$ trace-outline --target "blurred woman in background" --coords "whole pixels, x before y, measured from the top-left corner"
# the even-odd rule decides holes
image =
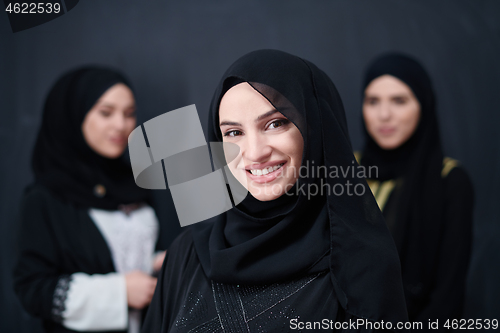
[[[401,260],[403,281],[410,320],[424,322],[424,329],[428,320],[440,319],[440,328],[447,319],[460,318],[464,300],[466,275],[471,250],[473,201],[473,189],[468,176],[455,160],[444,157],[441,146],[436,113],[434,91],[429,77],[420,64],[411,58],[400,54],[389,54],[379,58],[372,63],[365,74],[363,112],[366,141],[364,150],[359,158],[364,167],[378,166],[378,175],[372,174],[368,182],[386,219],[387,224],[394,238]]]
[[[123,157],[128,141],[128,136],[136,125],[135,102],[129,83],[120,73],[106,68],[87,67],[71,71],[59,79],[50,92],[45,104],[42,121],[32,159],[35,181],[24,193],[20,210],[19,257],[14,272],[15,291],[24,307],[30,314],[42,318],[46,332],[90,331],[95,332],[115,331],[124,332],[139,332],[142,310],[150,303],[157,280],[149,275],[160,268],[164,253],[154,254],[159,225],[154,211],[149,205],[148,193],[135,185],[130,165]]]

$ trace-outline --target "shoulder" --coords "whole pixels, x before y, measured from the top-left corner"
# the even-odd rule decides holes
[[[190,229],[188,228],[176,237],[170,246],[167,251],[167,269],[184,270],[188,267],[192,265],[197,265],[199,262],[196,253],[193,239],[192,234]]]
[[[469,176],[465,169],[461,165],[459,161],[448,157],[443,158],[443,166],[442,170],[441,175],[448,187],[463,187],[472,190],[472,184]]]
[[[450,158],[444,158],[443,163],[442,176],[444,181],[446,200],[450,205],[455,207],[458,211],[460,205],[469,207],[473,207],[474,197],[474,191],[472,182],[466,170],[462,167],[458,161]],[[465,207],[461,208],[465,210]]]
[[[176,237],[172,243],[169,248],[169,251],[184,251],[194,247],[193,239],[191,231],[188,227],[187,229],[182,232]]]
[[[26,201],[31,203],[42,202],[46,204],[50,203],[53,204],[68,205],[62,198],[54,194],[50,189],[45,186],[41,184],[33,183],[25,188],[22,198],[23,201]]]
[[[21,203],[21,209],[25,210],[26,209],[34,210],[38,209],[47,208],[58,204],[59,202],[53,194],[45,186],[38,184],[32,184],[27,187],[24,192],[22,196]]]

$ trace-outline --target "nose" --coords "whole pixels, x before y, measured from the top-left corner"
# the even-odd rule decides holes
[[[115,112],[115,116],[113,119],[113,125],[117,131],[123,131],[126,127],[126,117],[123,113],[119,112]]]
[[[380,103],[379,109],[378,112],[378,118],[382,121],[387,121],[391,118],[392,114],[392,111],[389,103]]]
[[[264,134],[256,133],[249,133],[246,137],[243,144],[240,146],[242,157],[249,162],[258,163],[262,163],[267,161],[270,159],[272,152],[272,148],[269,144],[267,139]]]

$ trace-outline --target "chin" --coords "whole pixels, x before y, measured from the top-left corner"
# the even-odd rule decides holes
[[[273,192],[272,187],[255,187],[249,189],[250,194],[255,198],[260,201],[271,201],[277,199],[285,194],[286,193],[282,190]]]
[[[106,158],[111,159],[115,159],[120,158],[124,151],[124,149],[116,150],[117,149],[110,150],[112,149],[104,151],[99,152],[100,155]]]
[[[379,140],[375,142],[383,149],[386,150],[392,150],[397,148],[402,144],[398,141],[394,140]]]

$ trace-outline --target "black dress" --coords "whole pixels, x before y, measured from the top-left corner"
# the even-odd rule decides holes
[[[361,157],[360,164],[368,168],[374,166],[378,167],[378,174],[368,175],[370,185],[378,201],[395,242],[401,261],[403,282],[409,318],[412,321],[425,322],[439,320],[440,331],[445,331],[444,324],[449,320],[461,318],[464,301],[466,276],[471,249],[473,212],[474,199],[471,181],[464,169],[453,159],[445,158],[441,145],[436,107],[436,99],[430,77],[420,63],[405,54],[392,53],[378,57],[367,69],[364,80],[364,89],[375,79],[385,75],[390,75],[409,87],[420,106],[420,117],[417,127],[409,139],[396,148],[389,150],[381,148],[365,129],[366,141]]]
[[[19,256],[14,272],[14,288],[22,304],[29,313],[42,319],[44,328],[48,332],[73,332],[61,325],[64,308],[65,295],[69,287],[70,275],[79,272],[90,274],[106,274],[115,271],[110,251],[102,235],[88,214],[87,210],[77,208],[58,199],[43,186],[34,186],[26,190],[21,203],[19,223],[20,227],[18,240]]]
[[[365,180],[348,174],[343,178],[327,177],[316,174],[299,177],[293,188],[275,200],[260,201],[249,194],[241,203],[224,213],[192,226],[175,241],[169,249],[143,329],[143,333],[190,332],[270,332],[343,330],[370,331],[370,327],[348,327],[349,320],[364,319],[370,322],[405,322],[407,318],[396,249],[380,212]],[[298,57],[277,50],[262,50],[252,52],[240,58],[226,71],[213,97],[209,115],[208,138],[211,142],[223,142],[219,124],[219,104],[223,95],[232,87],[240,83],[249,85],[270,102],[272,106],[298,128],[304,140],[302,166],[349,167],[355,164],[340,96],[328,76],[313,64]],[[307,188],[326,184],[330,188],[347,184],[368,189],[358,196],[336,195],[321,191],[312,196],[302,191]]]
[[[70,287],[72,273],[105,274],[116,272],[111,252],[101,232],[89,215],[89,209],[118,211],[123,204],[128,208],[149,202],[149,193],[135,185],[130,165],[123,156],[111,159],[100,155],[87,144],[81,128],[85,117],[102,95],[111,87],[119,83],[131,87],[125,77],[115,70],[99,67],[82,67],[64,74],[52,87],[45,102],[42,121],[33,153],[32,164],[35,177],[34,185],[27,188],[23,196],[19,213],[18,259],[14,269],[14,289],[27,313],[41,318],[46,332],[72,332],[62,325],[67,293]],[[123,305],[123,314],[127,309],[123,297],[118,304]]]
[[[471,248],[471,240],[473,212],[473,189],[469,176],[456,160],[445,157],[441,175],[444,181],[444,215],[439,224],[434,226],[436,234],[426,244],[430,252],[435,254],[436,264],[434,269],[423,268],[418,280],[414,278],[411,280],[407,278],[405,272],[412,269],[412,259],[414,254],[410,252],[409,246],[413,243],[409,235],[404,235],[399,232],[394,218],[397,214],[398,201],[397,188],[401,186],[401,180],[394,179],[382,181],[370,180],[368,182],[381,209],[388,223],[389,230],[393,233],[397,243],[401,245],[401,256],[403,276],[403,285],[405,289],[408,308],[413,320],[424,322],[430,319],[434,320],[439,319],[443,325],[448,319],[460,318],[463,308],[466,278]]]
[[[299,279],[264,285],[245,285],[218,283],[206,277],[197,257],[193,242],[191,231],[188,229],[177,238],[169,249],[166,262],[161,271],[154,299],[148,314],[148,320],[142,332],[157,332],[160,327],[162,332],[288,332],[300,322],[316,322],[328,325],[341,319],[346,319],[346,313],[342,310],[334,293],[327,270],[318,273],[306,274]],[[310,316],[304,316],[297,313],[297,307],[302,308],[306,304],[312,311]]]

